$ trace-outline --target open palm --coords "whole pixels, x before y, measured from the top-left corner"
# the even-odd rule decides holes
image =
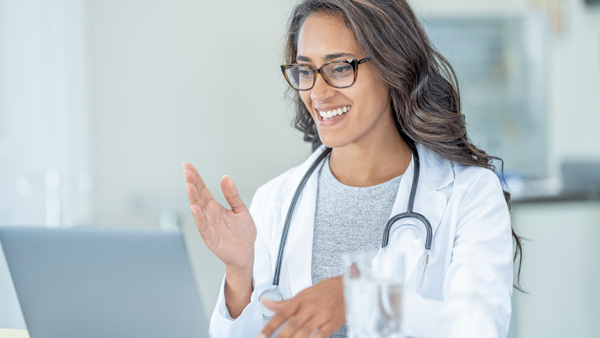
[[[193,215],[198,229],[207,247],[217,255],[228,267],[243,267],[250,263],[249,260],[253,258],[254,244],[256,237],[256,227],[247,207],[243,202],[230,176],[224,176],[221,181],[221,188],[231,210],[224,207],[216,201],[196,170],[190,163],[184,163],[184,175],[187,182],[186,187]]]

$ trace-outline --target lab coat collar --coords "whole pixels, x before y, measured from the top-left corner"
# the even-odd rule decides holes
[[[316,206],[318,179],[318,174],[321,164],[316,169],[307,182],[300,196],[292,217],[283,262],[287,265],[288,277],[293,295],[312,285],[311,271],[314,221]],[[454,182],[454,172],[451,162],[440,158],[422,145],[417,146],[421,163],[419,183],[415,199],[414,211],[427,217],[431,223],[434,237],[445,210],[447,202],[446,195],[439,191]],[[324,151],[325,147],[321,146],[303,163],[292,172],[288,181],[283,190],[283,206],[281,210],[281,220],[285,219],[294,193],[300,181],[314,160]],[[424,236],[417,236],[410,240],[410,236],[406,236],[408,240],[403,241],[401,246],[404,248],[407,277],[412,274],[423,253]],[[410,164],[402,178],[391,216],[406,211],[414,173],[414,160]],[[390,235],[390,245],[399,245],[393,242],[401,239],[402,231]],[[400,224],[416,222],[409,218],[404,222],[399,222],[392,228],[397,228]]]

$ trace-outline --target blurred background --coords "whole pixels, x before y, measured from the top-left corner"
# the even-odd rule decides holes
[[[181,165],[184,161],[194,163],[219,201],[224,202],[218,184],[225,173],[233,178],[247,204],[258,186],[302,161],[310,154],[310,147],[290,125],[292,114],[285,96],[286,83],[280,73],[285,28],[294,0],[217,1],[191,0],[0,0],[0,225],[76,226],[179,229],[183,232],[207,316],[212,312],[224,270],[223,264],[205,247],[190,216]],[[600,247],[600,68],[600,0],[412,0],[412,4],[434,44],[451,61],[459,77],[471,139],[489,152],[503,158],[508,187],[513,194],[513,223],[519,234],[527,238],[521,284],[528,294],[514,292],[511,337],[597,337],[600,330]],[[0,328],[26,328],[9,274],[0,250]]]

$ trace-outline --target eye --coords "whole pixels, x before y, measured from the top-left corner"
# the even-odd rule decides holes
[[[352,66],[347,64],[340,64],[342,65],[337,65],[333,68],[332,73],[336,75],[342,75],[348,73],[352,71]]]

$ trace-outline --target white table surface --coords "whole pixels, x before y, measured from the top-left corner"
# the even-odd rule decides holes
[[[24,330],[4,329],[0,329],[0,338],[28,338],[30,337],[28,333],[28,331]]]

